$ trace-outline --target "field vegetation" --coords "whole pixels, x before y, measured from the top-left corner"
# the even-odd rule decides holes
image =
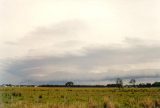
[[[82,88],[62,87],[1,87],[0,90],[0,108],[160,108],[160,88],[120,88],[122,89],[114,88]]]

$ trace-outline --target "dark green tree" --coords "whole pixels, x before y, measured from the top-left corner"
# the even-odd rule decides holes
[[[123,80],[121,78],[117,78],[116,80],[116,84],[118,88],[122,88],[123,86]]]
[[[134,79],[132,79],[129,81],[130,85],[131,83],[134,88],[135,86],[136,80]]]
[[[74,83],[70,81],[71,82],[67,82],[65,85],[65,86],[70,87],[74,85]]]

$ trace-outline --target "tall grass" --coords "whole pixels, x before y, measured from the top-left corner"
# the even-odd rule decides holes
[[[138,89],[140,88],[132,89],[126,88],[121,90],[114,88],[27,88],[23,87],[25,88],[0,88],[0,100],[1,98],[0,104],[0,108],[160,108],[160,89],[156,88],[152,89]]]

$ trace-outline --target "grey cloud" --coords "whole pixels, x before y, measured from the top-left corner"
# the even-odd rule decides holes
[[[49,35],[53,35],[54,32],[55,36],[57,34],[64,34],[71,33],[69,32],[75,33],[77,30],[82,29],[86,27],[83,21],[77,20],[70,20],[66,21],[63,21],[57,24],[52,25],[54,26],[46,27],[40,27],[33,31],[32,33],[39,36],[45,35],[43,36]]]
[[[65,40],[74,41],[75,38],[76,40],[77,35],[82,34],[82,30],[84,33],[87,28],[87,24],[84,21],[76,19],[71,19],[73,20],[60,21],[62,22],[52,24],[49,26],[42,26],[35,28],[30,32],[28,33],[23,37],[19,39],[16,40],[18,41],[6,41],[4,44],[12,46],[13,45],[22,46],[29,47],[31,50],[32,46],[43,44],[48,44],[53,45],[58,43],[59,45],[59,42],[65,43],[67,41]]]
[[[87,25],[83,20],[73,19],[72,20],[60,21],[62,22],[52,24],[49,26],[44,26],[33,29],[31,32],[29,32],[20,38],[18,39],[14,39],[17,41],[6,41],[4,44],[4,48],[2,49],[5,49],[4,53],[5,53],[4,57],[11,57],[11,58],[15,56],[18,58],[24,56],[39,56],[46,55],[46,56],[50,55],[54,55],[59,56],[61,53],[63,56],[63,53],[68,53],[73,50],[77,50],[77,51],[82,48],[85,45],[82,38],[82,40],[79,40],[80,36],[81,35],[85,34],[87,30]]]
[[[85,23],[83,21],[79,20],[68,20],[66,21],[60,22],[56,24],[52,24],[54,25],[44,27],[44,26],[36,28],[36,29],[29,33],[23,38],[19,41],[26,42],[27,40],[29,41],[33,41],[37,40],[38,42],[38,40],[45,41],[46,39],[48,40],[53,39],[57,40],[58,39],[64,39],[74,37],[78,34],[76,33],[78,33],[83,30],[85,30],[86,26],[87,27]]]
[[[109,80],[113,79],[117,77],[125,78],[125,79],[134,77],[135,78],[156,78],[160,76],[160,68],[154,69],[154,67],[140,67],[143,69],[131,69],[127,66],[133,65],[149,63],[156,62],[160,65],[160,50],[159,52],[160,47],[158,46],[153,46],[155,45],[148,46],[144,44],[144,45],[137,46],[123,47],[118,46],[113,48],[111,47],[89,48],[85,48],[85,54],[80,56],[75,55],[71,54],[65,55],[61,57],[53,56],[51,55],[39,57],[28,57],[20,59],[15,60],[10,64],[6,67],[6,71],[9,73],[22,78],[23,80],[27,80],[28,79],[38,81],[39,79],[45,81],[55,81],[74,80],[83,81],[98,80],[96,81],[105,80]],[[102,71],[101,68],[105,68]],[[96,72],[96,71],[101,71],[97,73]]]
[[[4,44],[9,45],[16,45],[18,43],[10,41],[6,41],[5,43],[4,41]]]

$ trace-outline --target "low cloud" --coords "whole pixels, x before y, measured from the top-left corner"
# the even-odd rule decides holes
[[[2,65],[0,69],[2,69],[1,75],[4,78],[1,78],[1,82],[13,82],[18,83],[29,80],[33,82],[56,82],[71,81],[89,82],[96,81],[94,82],[107,81],[112,80],[118,77],[125,79],[134,78],[140,79],[145,78],[159,78],[160,74],[160,46],[158,41],[147,41],[142,39],[136,38],[125,38],[121,43],[117,44],[92,44],[97,42],[93,40],[91,41],[85,40],[84,36],[90,35],[89,30],[84,22],[80,20],[73,20],[61,22],[52,26],[44,27],[40,27],[32,31],[22,38],[14,42],[7,42],[4,44],[8,45],[6,52],[4,56],[8,54],[9,56],[5,57],[4,60],[0,59]]]
[[[46,26],[38,27],[23,36],[15,41],[7,41],[4,43],[5,53],[3,56],[6,57],[10,57],[12,58],[14,56],[20,57],[29,56],[34,56],[55,55],[59,56],[61,54],[68,53],[74,50],[75,53],[80,49],[86,45],[84,41],[83,43],[83,39],[78,39],[82,36],[87,35],[87,29],[88,31],[87,25],[83,20],[73,19],[72,20],[68,20],[59,22],[60,23],[51,24],[50,26]]]
[[[106,46],[93,48],[93,47],[84,48],[83,51],[83,55],[69,54],[68,54],[61,56],[52,56],[52,55],[37,57],[25,57],[13,60],[10,64],[8,64],[6,68],[6,72],[15,76],[19,77],[22,81],[25,80],[40,81],[44,82],[59,81],[67,81],[71,80],[76,81],[93,81],[91,80],[98,81],[111,80],[116,78],[118,77],[126,79],[133,78],[138,78],[136,79],[145,78],[159,78],[160,76],[160,67],[159,69],[160,61],[160,50],[159,52],[160,46],[154,45],[149,45],[149,46],[144,44],[142,45],[137,44],[135,45],[129,45],[128,47],[118,46],[112,47]]]

